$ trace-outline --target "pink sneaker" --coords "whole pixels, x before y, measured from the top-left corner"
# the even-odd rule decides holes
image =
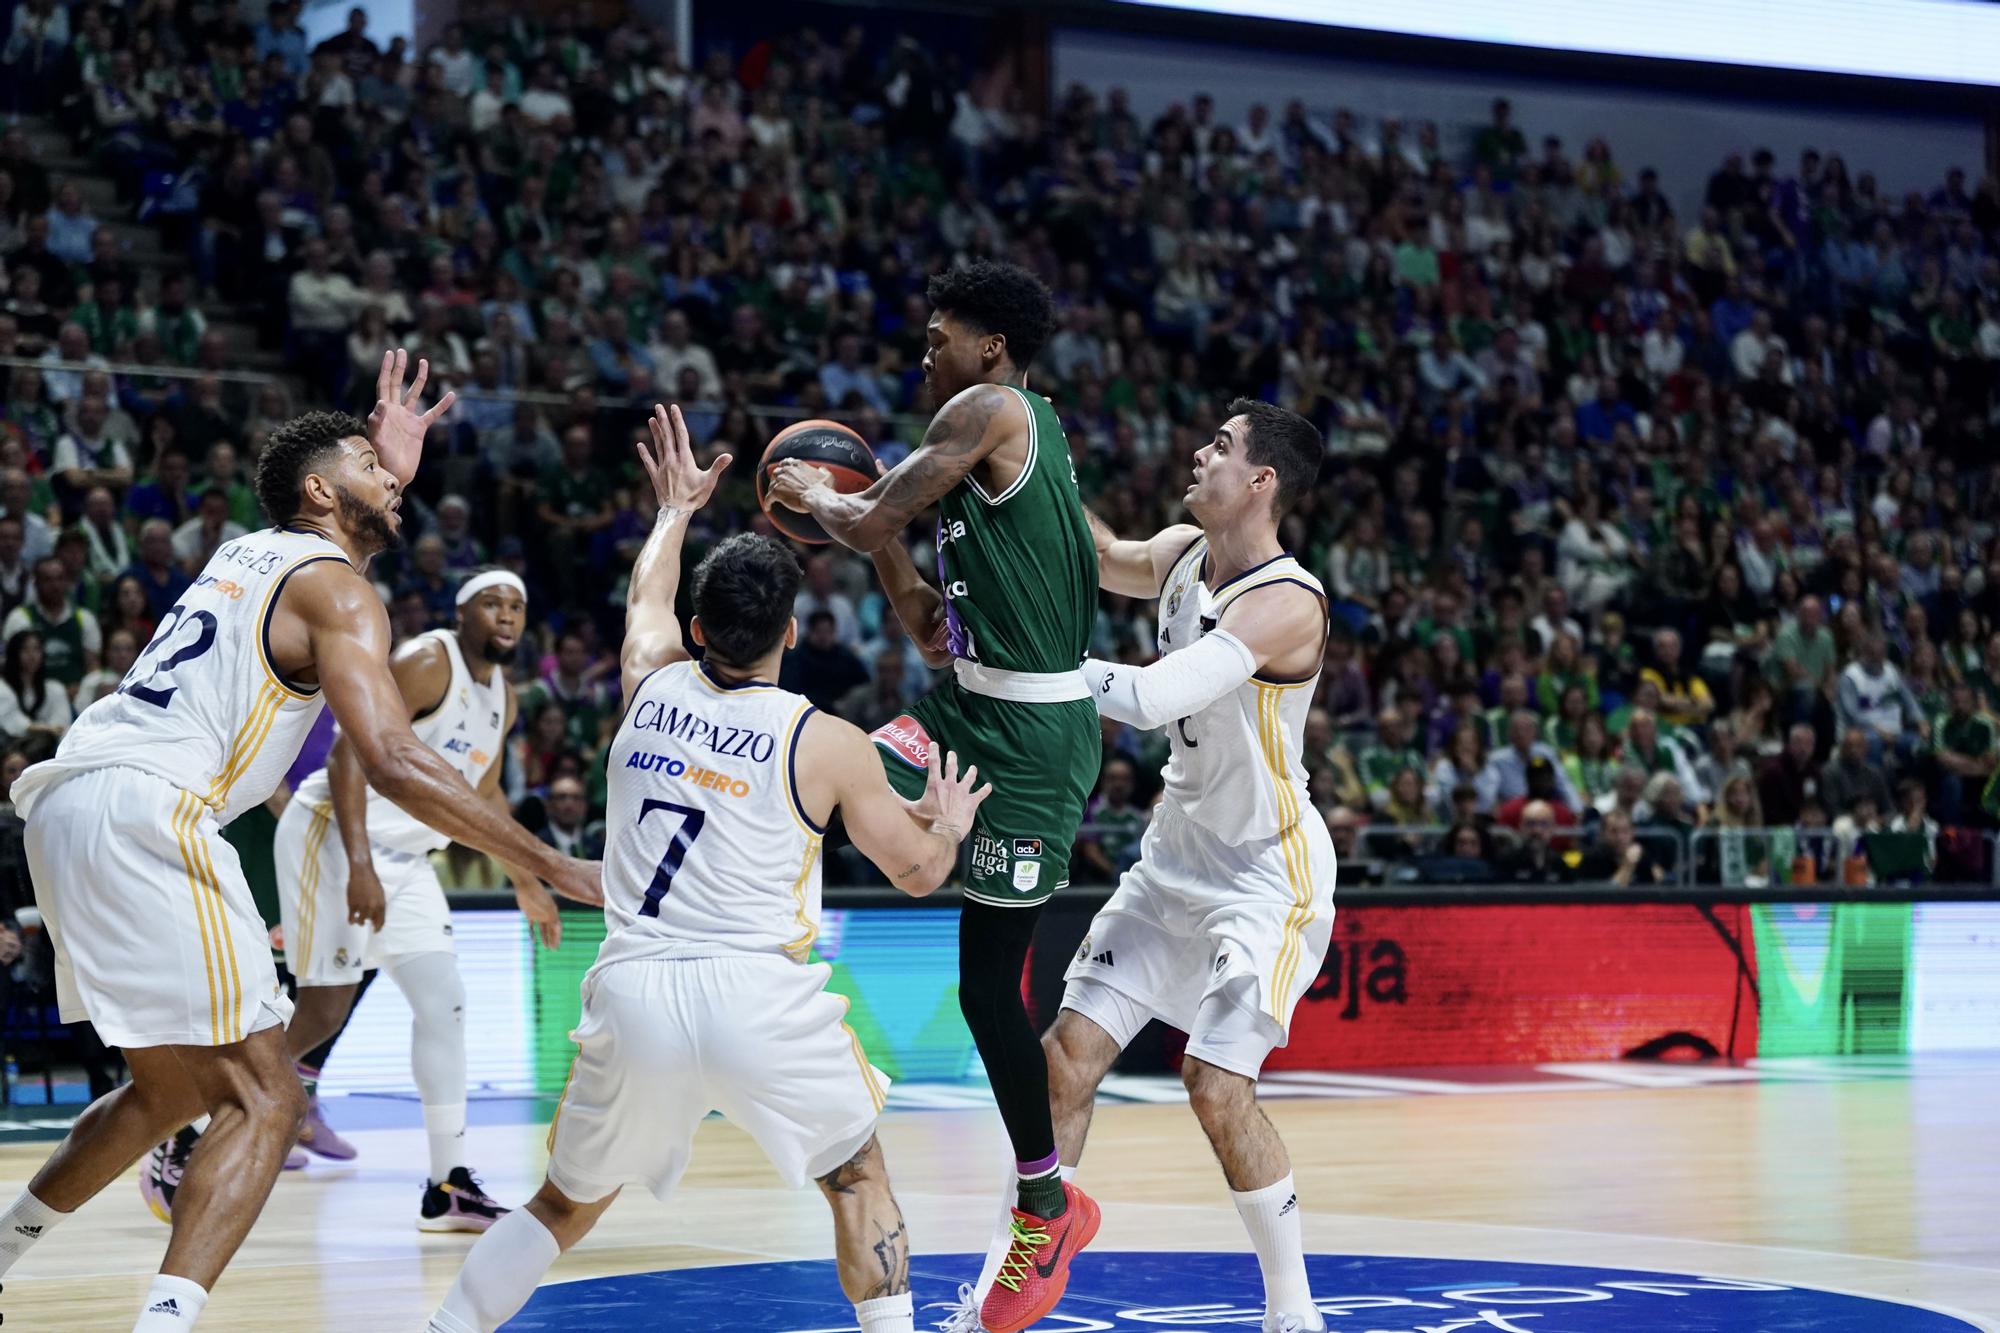
[[[139,1179],[140,1192],[149,1209],[159,1220],[170,1224],[173,1199],[185,1170],[188,1157],[200,1137],[190,1125],[178,1131],[173,1137],[155,1146],[141,1169]]]
[[[427,1182],[417,1222],[418,1229],[427,1232],[484,1232],[510,1211],[485,1194],[483,1186],[468,1168],[461,1166],[453,1169],[444,1183]]]
[[[326,1121],[320,1100],[316,1095],[310,1099],[308,1111],[302,1123],[298,1140],[300,1146],[317,1155],[334,1161],[351,1161],[358,1155],[358,1150],[335,1131]],[[287,1169],[292,1169],[288,1161]]]

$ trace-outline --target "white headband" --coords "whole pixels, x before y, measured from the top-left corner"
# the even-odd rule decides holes
[[[468,579],[457,592],[455,606],[462,607],[483,591],[496,587],[509,587],[518,592],[525,602],[527,595],[525,585],[519,576],[505,569],[493,569]]]

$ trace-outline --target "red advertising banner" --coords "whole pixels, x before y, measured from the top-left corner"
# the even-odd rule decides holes
[[[1322,1069],[1529,1063],[1620,1058],[1629,1054],[1754,1056],[1757,1052],[1757,1003],[1751,913],[1744,905],[1628,904],[1338,908],[1328,955],[1311,990],[1295,1012],[1288,1046],[1272,1053],[1269,1069]]]

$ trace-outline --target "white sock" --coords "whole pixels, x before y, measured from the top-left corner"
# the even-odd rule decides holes
[[[860,1333],[914,1333],[912,1295],[907,1291],[898,1295],[879,1298],[856,1304],[855,1310]]]
[[[13,1205],[0,1215],[0,1275],[4,1275],[28,1250],[52,1228],[68,1215],[51,1208],[24,1189]]]
[[[989,1291],[1011,1244],[1011,1225],[1016,1194],[1015,1185],[1018,1177],[1010,1176],[1009,1182],[1003,1193],[993,1235],[980,1273],[974,1285],[975,1299],[982,1302]],[[1079,1167],[1072,1165],[1060,1166],[1060,1179],[1065,1183],[1073,1182]]]
[[[448,1333],[474,1330],[478,1333],[491,1333],[522,1308],[560,1252],[559,1244],[545,1226],[524,1207],[509,1212],[482,1235],[469,1252],[461,1272],[431,1322],[433,1328]]]
[[[155,1277],[132,1333],[182,1333],[193,1328],[208,1298],[208,1291],[190,1279],[161,1274]]]
[[[209,1126],[211,1118],[208,1114],[203,1114],[190,1123],[197,1134],[205,1133]]]
[[[430,1178],[434,1183],[443,1183],[454,1168],[464,1165],[464,1145],[466,1125],[466,1103],[440,1106],[423,1105],[422,1112],[429,1148]]]
[[[1250,1192],[1232,1192],[1232,1198],[1248,1232],[1259,1263],[1265,1285],[1267,1313],[1290,1313],[1315,1321],[1319,1317],[1312,1301],[1304,1260],[1301,1225],[1293,1176],[1289,1174],[1270,1186]]]

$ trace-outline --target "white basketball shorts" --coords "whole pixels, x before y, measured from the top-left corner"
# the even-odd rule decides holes
[[[130,767],[111,767],[70,773],[39,793],[25,831],[25,847],[37,901],[54,945],[58,1000],[63,1021],[90,1020],[103,1042],[123,1049],[168,1045],[223,1046],[289,1021],[293,1006],[279,985],[266,930],[236,856],[203,801],[159,777]]]
[[[855,1155],[872,1135],[890,1080],[871,1065],[844,1018],[848,1001],[823,989],[832,969],[824,964],[801,965],[779,956],[733,955],[698,959],[622,961],[594,970],[583,982],[583,1015],[571,1037],[580,1047],[549,1135],[548,1179],[573,1200],[592,1203],[626,1184],[643,1184],[665,1202],[687,1166],[696,1127],[712,1109],[751,1135],[793,1189],[829,1173]]]
[[[374,847],[370,854],[387,902],[383,927],[350,923],[347,907],[348,863],[330,805],[293,801],[280,819],[273,846],[287,966],[302,986],[327,986],[358,982],[363,971],[391,959],[427,952],[455,952],[448,902],[429,856]]]
[[[1088,1017],[1124,1047],[1152,1017],[1188,1033],[1187,1055],[1255,1079],[1271,1049],[1286,1044],[1292,1011],[1317,974],[1330,942],[1336,866],[1331,839],[1318,819],[1302,818],[1281,837],[1230,845],[1164,804],[1144,835],[1140,857],[1096,916],[1068,971],[1063,1007]]]

